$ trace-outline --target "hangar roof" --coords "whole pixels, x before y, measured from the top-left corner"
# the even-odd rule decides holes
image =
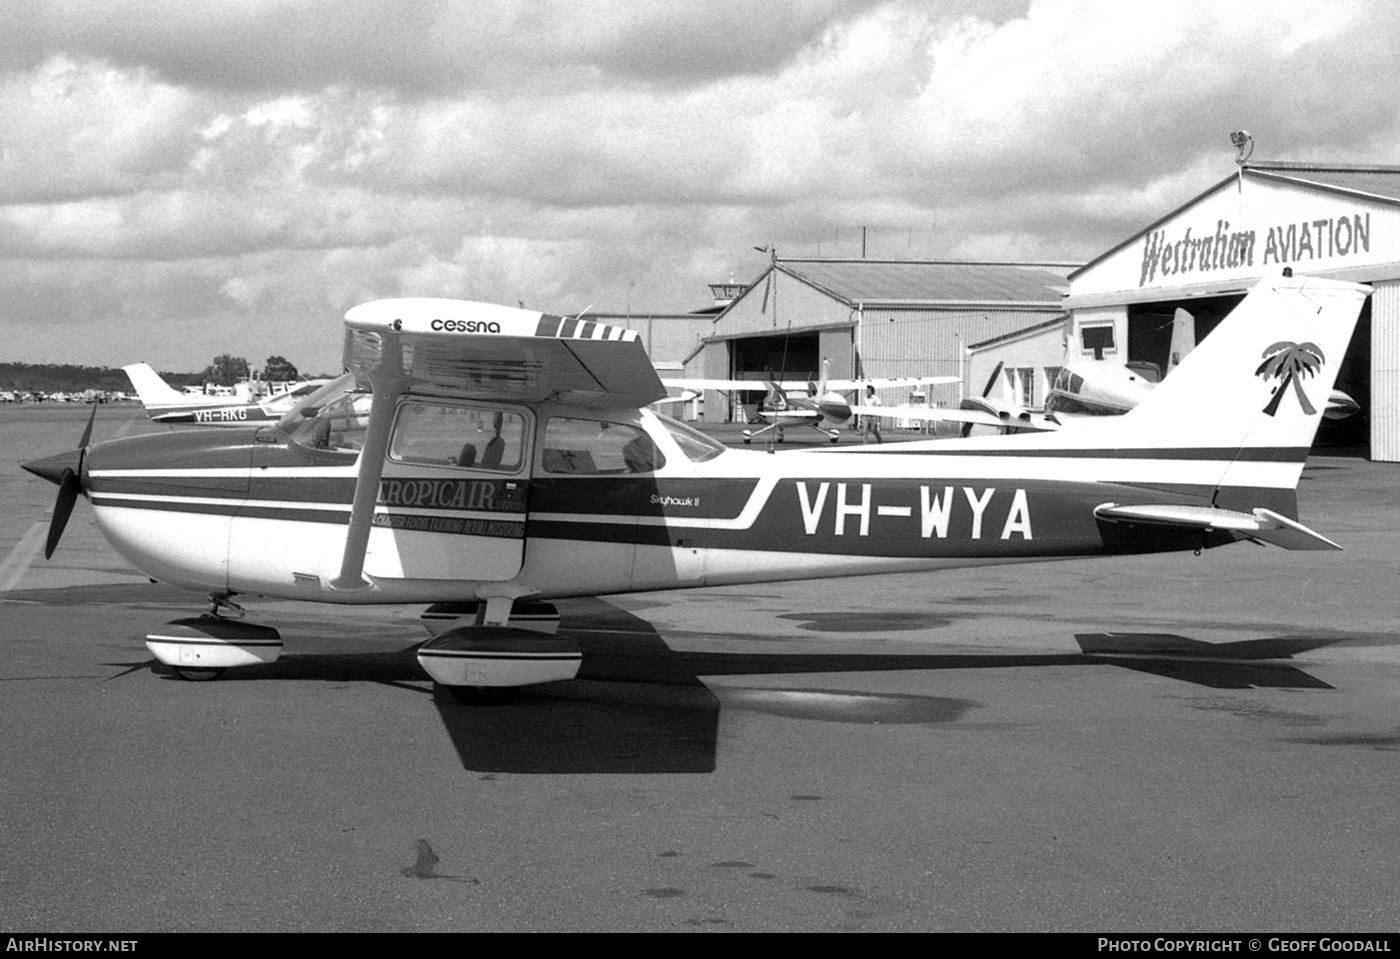
[[[1269,161],[1244,163],[1239,173],[1230,175],[1073,271],[1071,277],[1080,275],[1118,251],[1135,242],[1145,235],[1241,176],[1252,179],[1294,184],[1354,195],[1362,195],[1393,204],[1400,204],[1400,166]]]
[[[776,269],[818,289],[852,307],[865,306],[915,307],[966,304],[1044,306],[1058,308],[1068,288],[1067,277],[1079,264],[951,261],[900,261],[861,259],[779,259],[773,264]]]
[[[1246,164],[1246,170],[1250,173],[1273,179],[1285,180],[1353,193],[1357,193],[1400,202],[1400,167],[1394,166],[1269,162]]]
[[[971,351],[978,351],[993,347],[1055,329],[1063,329],[1069,317],[1068,313],[1061,313],[1040,322],[1029,325],[1023,328],[978,342],[968,344],[967,349]]]

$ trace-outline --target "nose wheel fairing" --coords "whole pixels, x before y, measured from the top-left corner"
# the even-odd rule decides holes
[[[207,613],[200,616],[174,620],[146,636],[146,646],[156,658],[183,679],[195,680],[212,679],[228,668],[276,662],[284,647],[277,629],[254,624],[232,621]]]

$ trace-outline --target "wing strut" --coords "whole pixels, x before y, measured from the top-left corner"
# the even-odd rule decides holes
[[[342,591],[353,591],[367,588],[372,584],[363,577],[363,569],[383,467],[398,398],[412,382],[403,372],[401,343],[397,335],[385,332],[382,336],[382,352],[378,364],[367,372],[373,395],[364,447],[361,451],[352,508],[340,572],[331,582],[332,589]]]

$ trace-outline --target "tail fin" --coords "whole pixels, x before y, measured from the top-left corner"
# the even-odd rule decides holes
[[[1166,372],[1170,374],[1194,348],[1196,343],[1195,321],[1193,315],[1184,309],[1178,308],[1174,314],[1169,359]]]
[[[1211,334],[1182,359],[1180,366],[1123,419],[1133,431],[1151,431],[1153,445],[1270,447],[1308,449],[1314,437],[1369,287],[1353,283],[1302,277],[1263,279]]]
[[[1156,449],[1164,459],[1200,461],[1204,471],[1197,479],[1218,487],[1294,488],[1314,438],[1369,287],[1358,284],[1300,276],[1263,279],[1211,334],[1184,358],[1178,368],[1112,427],[1112,442],[1124,449]]]
[[[171,387],[147,363],[137,363],[123,367],[143,404],[148,408],[175,405],[190,405],[191,397]]]

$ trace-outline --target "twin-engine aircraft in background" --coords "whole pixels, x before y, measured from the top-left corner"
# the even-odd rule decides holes
[[[1247,539],[1294,549],[1336,549],[1336,544],[1298,523],[1295,489],[1368,287],[1336,281],[1287,278],[1262,281],[1174,373],[1130,411],[1091,429],[771,453],[731,448],[647,408],[666,393],[634,332],[570,318],[453,300],[405,299],[366,303],[345,315],[345,373],[274,424],[241,430],[179,431],[88,444],[24,467],[60,486],[47,550],[51,552],[79,495],[89,500],[104,536],[131,564],[156,580],[209,594],[212,610],[153,630],[147,641],[156,658],[190,679],[277,658],[283,646],[276,630],[225,617],[238,594],[343,604],[426,604],[437,635],[417,652],[426,673],[464,700],[482,691],[571,678],[579,669],[581,650],[556,633],[552,598],[1208,548]]]
[[[277,421],[296,404],[324,384],[327,380],[308,380],[259,400],[246,391],[243,395],[213,396],[176,390],[168,384],[147,363],[137,363],[123,367],[148,415],[155,422],[174,424],[190,424],[224,426],[243,426],[253,422]]]
[[[840,428],[850,421],[858,404],[844,394],[872,386],[878,389],[900,387],[915,390],[925,386],[960,382],[956,376],[911,378],[829,379],[831,360],[822,360],[820,379],[814,381],[736,380],[692,378],[662,380],[663,385],[669,389],[681,389],[691,396],[697,391],[710,390],[726,392],[767,392],[758,409],[757,414],[767,425],[757,431],[743,430],[744,444],[773,431],[777,443],[784,442],[786,428],[796,426],[814,429],[834,443],[839,442]]]

